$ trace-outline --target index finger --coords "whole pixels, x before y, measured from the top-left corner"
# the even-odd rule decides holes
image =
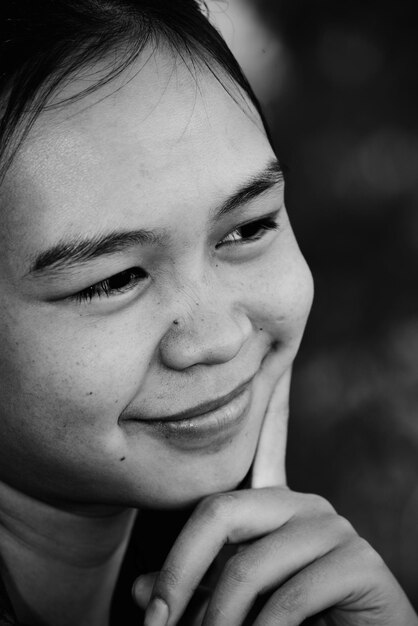
[[[282,374],[277,382],[270,399],[262,427],[253,463],[251,479],[251,487],[258,488],[277,486],[286,486],[285,462],[289,408],[289,395],[291,376],[291,367]]]

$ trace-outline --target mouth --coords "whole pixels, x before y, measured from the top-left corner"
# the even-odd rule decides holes
[[[199,449],[215,443],[219,448],[220,444],[229,442],[234,435],[242,428],[248,415],[252,396],[252,377],[229,393],[221,397],[195,406],[187,410],[157,418],[132,420],[145,427],[151,433],[160,438],[169,439],[179,447]]]
[[[158,418],[157,420],[149,419],[145,419],[142,421],[147,422],[156,421],[164,423],[165,422],[176,422],[201,417],[208,413],[215,411],[220,408],[225,406],[237,397],[248,387],[252,380],[252,377],[229,393],[219,398],[197,405],[196,406],[177,413]]]

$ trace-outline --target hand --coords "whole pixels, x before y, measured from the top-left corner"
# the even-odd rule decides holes
[[[222,567],[210,598],[204,607],[203,626],[239,626],[246,621],[256,600],[262,598],[263,604],[251,621],[254,626],[297,626],[308,618],[322,613],[327,624],[334,626],[418,626],[418,619],[404,593],[382,560],[366,541],[360,538],[348,522],[337,514],[330,504],[321,497],[292,492],[285,485],[284,454],[287,413],[282,387],[273,394],[266,416],[253,468],[253,489],[217,494],[204,499],[195,509],[172,548],[160,572],[140,577],[136,583],[135,596],[141,606],[152,596],[145,620],[145,626],[172,626],[184,622],[185,610],[214,561],[226,545],[235,545],[237,549]],[[281,380],[278,387],[289,384],[290,374]],[[312,623],[323,624],[321,617]]]

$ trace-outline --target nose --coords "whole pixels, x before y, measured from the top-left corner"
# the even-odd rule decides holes
[[[205,289],[204,285],[200,290],[192,289],[193,297],[188,292],[180,306],[176,308],[177,315],[173,316],[170,326],[160,343],[160,353],[162,362],[169,368],[177,370],[184,370],[198,364],[220,364],[232,360],[239,352],[251,334],[252,324],[249,318],[241,308],[222,290],[215,294],[213,290]]]

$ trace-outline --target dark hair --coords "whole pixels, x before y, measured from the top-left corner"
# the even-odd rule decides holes
[[[1,0],[0,23],[0,183],[15,154],[37,117],[47,105],[52,95],[83,67],[107,57],[112,50],[118,50],[117,58],[95,85],[71,98],[79,98],[107,83],[120,74],[136,59],[144,48],[150,44],[155,48],[163,42],[169,45],[193,66],[196,59],[201,62],[221,81],[219,68],[246,93],[258,111],[262,115],[256,98],[239,65],[221,36],[208,19],[206,5],[198,0]]]

